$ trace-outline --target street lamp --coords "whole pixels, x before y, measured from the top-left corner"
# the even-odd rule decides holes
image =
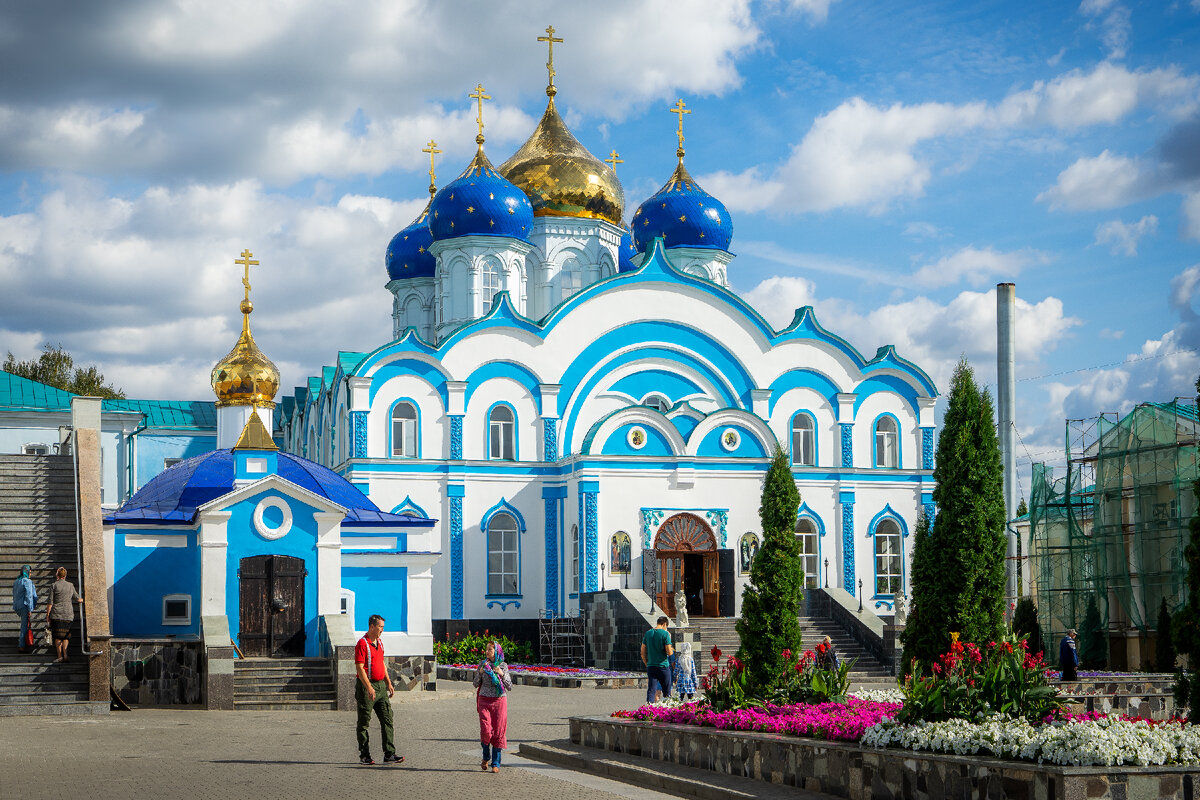
[[[606,591],[605,572],[605,563],[601,562],[600,566],[600,570],[602,575],[600,591]]]
[[[824,561],[825,573],[825,584],[824,588],[829,589],[829,578],[828,574],[829,566],[829,559],[825,557]]]
[[[863,581],[861,578],[858,580],[859,600],[859,604],[858,611],[860,615],[863,610]]]

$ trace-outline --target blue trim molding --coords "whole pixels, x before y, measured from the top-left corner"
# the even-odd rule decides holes
[[[921,498],[923,515],[929,520],[929,529],[932,532],[936,516],[936,507],[934,503],[932,493],[923,493]]]
[[[363,458],[367,456],[367,411],[353,411],[350,413],[351,421],[351,427],[353,434],[353,457],[359,458]]]
[[[643,549],[648,549],[652,547],[652,540],[654,531],[665,515],[665,511],[661,509],[645,508],[641,509],[643,544]]]
[[[584,489],[586,483],[581,483],[582,497],[584,509],[584,531],[586,566],[586,587],[584,591],[599,591],[598,530],[597,520],[598,492],[598,484],[592,489]]]
[[[728,508],[705,509],[693,508],[648,508],[642,507],[641,512],[643,549],[649,549],[653,547],[653,539],[659,525],[667,515],[682,512],[686,512],[705,518],[713,528],[718,548],[725,549],[727,545]]]
[[[392,509],[390,513],[397,514],[407,514],[417,516],[428,519],[429,517],[422,507],[415,503],[409,495],[404,500]]]
[[[544,461],[549,462],[556,462],[558,458],[557,419],[549,418],[543,418]]]
[[[726,548],[727,537],[728,509],[713,509],[704,511],[707,520],[717,531],[717,536],[718,548],[722,549]]]
[[[548,496],[543,492],[545,523],[544,529],[545,547],[544,567],[545,571],[545,608],[552,613],[559,613],[558,596],[559,596],[558,575],[558,499],[552,496]]]
[[[826,533],[826,529],[823,521],[819,515],[809,507],[807,503],[802,503],[797,512],[797,519],[804,518],[811,520],[814,524],[820,537],[823,537]]]
[[[500,501],[484,513],[480,523],[480,531],[488,531],[490,522],[497,513],[507,513],[513,517],[517,524],[519,533],[523,534],[526,530],[526,524],[522,515],[512,504],[508,503],[506,499],[502,497]]]
[[[934,469],[934,429],[931,427],[921,427],[922,437],[922,469],[926,470],[930,470]]]
[[[520,600],[509,600],[505,601],[495,600],[491,600],[486,604],[488,609],[491,609],[496,606],[499,606],[502,611],[507,609],[508,605],[514,605],[519,610],[521,606]]]
[[[463,456],[463,419],[462,415],[450,415],[450,454],[449,458],[452,460],[462,460]]]
[[[841,468],[849,468],[853,466],[853,423],[840,423],[841,439]]]
[[[451,619],[464,619],[463,595],[463,492],[465,487],[461,485],[452,485],[447,487],[449,496],[450,513],[451,587]]]
[[[855,496],[853,492],[842,491],[840,495],[840,499],[842,515],[843,571],[844,589],[852,594],[856,594],[857,588],[855,582],[856,575],[855,562],[854,519],[854,510]]]

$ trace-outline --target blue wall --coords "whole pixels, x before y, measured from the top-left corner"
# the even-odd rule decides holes
[[[601,454],[606,455],[670,456],[674,455],[669,440],[659,431],[650,425],[629,423],[621,426],[608,437],[601,450]],[[641,449],[635,449],[630,445],[627,438],[632,427],[640,427],[646,432],[646,443]]]
[[[200,585],[199,551],[196,545],[196,533],[175,530],[143,529],[117,529],[115,536],[112,624],[114,636],[159,637],[167,634],[176,635],[199,634]],[[191,625],[162,625],[162,597],[172,594],[185,594],[192,596]],[[186,535],[188,544],[185,548],[163,547],[125,547],[125,536],[129,533],[159,535]]]
[[[188,458],[215,450],[217,439],[214,435],[155,435],[139,434],[136,438],[136,472],[138,489],[164,470],[164,459]]]
[[[408,630],[407,607],[407,567],[344,566],[342,570],[342,588],[354,592],[354,626],[356,631],[366,631],[370,615],[378,613],[385,618],[385,631],[404,632]]]
[[[761,458],[768,455],[760,443],[756,435],[746,428],[739,425],[720,425],[707,433],[697,449],[697,455],[704,456]],[[740,441],[738,447],[732,450],[726,450],[721,443],[721,437],[725,430],[730,428],[736,430],[740,436]]]

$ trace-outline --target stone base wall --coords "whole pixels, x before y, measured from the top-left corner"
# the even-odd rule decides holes
[[[1167,719],[1176,712],[1173,692],[1174,676],[1150,675],[1146,677],[1117,677],[1107,680],[1094,679],[1054,684],[1072,711],[1079,712],[1101,711],[1107,714],[1121,714],[1158,720]]]
[[[585,688],[608,689],[635,688],[646,689],[648,681],[645,675],[635,676],[580,676],[545,674],[512,673],[511,678],[514,685],[524,685],[557,688]],[[458,668],[439,665],[437,669],[437,677],[442,680],[473,681],[476,669]]]
[[[398,691],[436,690],[436,663],[433,656],[388,656],[387,661],[394,688]]]
[[[651,598],[641,590],[615,590],[581,594],[581,607],[586,619],[585,634],[588,664],[601,669],[616,671],[645,672],[645,667],[640,658],[640,647],[644,634],[656,625],[657,616],[664,613],[656,606],[651,610]],[[690,631],[687,639],[693,643],[694,654],[699,657],[701,645],[698,633]],[[681,641],[679,628],[672,626],[670,630],[676,643]]]
[[[111,644],[111,681],[121,699],[129,705],[148,706],[196,705],[203,703],[204,682],[202,644],[198,641],[112,639]]]
[[[710,728],[623,720],[604,717],[571,717],[570,740],[577,745],[670,762],[856,800],[941,800],[948,797],[1009,798],[1024,800],[1163,798],[1171,800],[1192,800],[1200,778],[1200,767],[1063,767],[977,757],[865,748],[855,743],[833,742],[765,733],[723,731]]]

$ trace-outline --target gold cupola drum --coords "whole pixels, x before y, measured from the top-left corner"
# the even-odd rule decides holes
[[[546,91],[549,99],[545,112],[534,132],[515,154],[499,167],[500,174],[521,189],[530,198],[535,216],[557,216],[602,219],[620,227],[624,208],[624,194],[614,170],[589,152],[575,137],[567,127],[556,109],[553,60],[553,44],[564,40],[554,37],[553,26],[546,28],[547,36],[537,39],[548,43],[550,55],[548,63],[549,81]]]
[[[258,264],[258,260],[252,260],[250,251],[244,250],[236,262],[246,268],[243,280],[245,296],[240,306],[243,317],[242,332],[232,350],[213,367],[211,374],[211,385],[217,398],[216,407],[243,406],[272,409],[275,405],[274,400],[279,387],[280,375],[277,367],[256,345],[250,329],[249,316],[253,309],[253,304],[250,300],[249,266]]]

